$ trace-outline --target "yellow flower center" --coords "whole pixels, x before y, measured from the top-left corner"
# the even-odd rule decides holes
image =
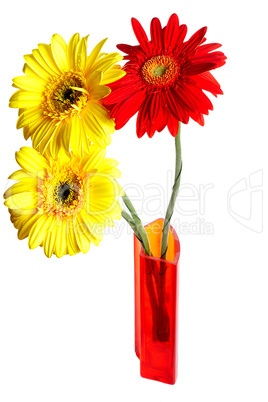
[[[38,206],[44,213],[56,215],[62,217],[66,217],[74,215],[80,212],[84,205],[85,199],[85,177],[82,171],[72,163],[62,164],[55,162],[45,176],[40,182],[38,187],[39,201]]]
[[[141,74],[144,80],[149,83],[153,85],[164,85],[170,83],[178,75],[179,71],[179,67],[175,61],[171,57],[162,55],[164,56],[156,56],[150,59],[142,66],[141,70]]]
[[[54,76],[48,84],[44,93],[44,99],[42,106],[44,110],[44,114],[53,118],[61,120],[69,116],[81,111],[88,101],[89,95],[86,88],[86,82],[82,73],[80,72],[69,71],[61,76]]]

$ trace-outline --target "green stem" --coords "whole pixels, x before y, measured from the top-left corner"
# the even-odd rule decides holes
[[[129,225],[135,234],[135,235],[140,242],[142,247],[144,248],[144,246],[139,232],[131,216],[127,211],[123,210],[121,213],[122,216]]]
[[[178,193],[180,184],[181,172],[182,169],[181,150],[180,134],[181,128],[181,123],[179,123],[179,128],[177,136],[175,138],[176,161],[175,170],[175,178],[172,193],[165,217],[162,233],[161,256],[164,260],[166,257],[167,248],[170,222],[174,209],[176,200]]]
[[[148,237],[146,232],[139,217],[138,216],[136,211],[132,203],[128,197],[125,192],[125,194],[122,198],[126,206],[131,214],[133,220],[138,231],[143,244],[143,248],[145,252],[145,254],[150,255],[150,247]]]

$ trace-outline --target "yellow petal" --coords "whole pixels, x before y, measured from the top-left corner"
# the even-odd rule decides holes
[[[24,238],[28,237],[30,232],[31,228],[35,222],[39,219],[40,215],[39,216],[36,212],[35,214],[29,217],[30,216],[26,216],[24,221],[21,225],[18,231],[18,236],[19,240],[23,240]]]
[[[24,170],[20,169],[12,173],[8,178],[9,179],[19,181],[26,181],[30,179],[30,180],[35,176]]]
[[[10,219],[16,229],[21,229],[22,225],[23,227],[25,223],[29,221],[29,217],[33,216],[31,215],[17,215],[15,216],[12,214]],[[19,234],[16,235],[19,237]],[[12,211],[14,211],[13,209]]]
[[[57,65],[61,72],[63,72],[69,69],[69,67],[67,55],[67,46],[65,42],[61,36],[55,33],[52,37],[51,41],[51,45],[53,56]]]
[[[90,146],[90,155],[83,158],[83,167],[84,171],[88,171],[92,169],[97,169],[105,157],[106,151],[106,149],[104,148]]]
[[[28,126],[24,126],[23,129],[23,133],[24,137],[26,140],[32,136],[36,130],[44,121],[44,117],[42,115],[42,117],[34,121],[30,124]]]
[[[71,38],[68,44],[67,53],[68,53],[68,57],[69,67],[72,68],[75,66],[75,59],[76,49],[78,44],[80,40],[80,36],[78,32],[71,37]]]
[[[91,99],[95,100],[99,100],[107,96],[111,93],[111,89],[109,87],[101,85],[95,85],[90,91],[90,95]]]
[[[55,71],[52,69],[50,67],[46,62],[42,56],[39,50],[40,49],[33,49],[32,53],[35,58],[38,62],[44,69],[45,70],[52,76],[56,75],[55,74]]]
[[[27,215],[28,217],[33,215],[37,213],[38,212],[37,208],[34,208],[30,210],[29,209],[25,210],[21,209],[15,209],[13,210],[9,209],[10,215],[11,213],[11,218],[14,217],[18,217]]]
[[[23,67],[23,70],[22,70],[26,75],[27,76],[32,77],[36,79],[44,81],[44,83],[47,83],[47,79],[42,78],[42,77],[33,70],[26,62]]]
[[[87,135],[90,140],[94,143],[100,145],[98,146],[105,147],[106,145],[106,134],[100,124],[96,119],[93,114],[89,112],[89,108],[84,108],[84,109],[81,114],[82,122],[82,123],[87,131]]]
[[[20,89],[29,91],[34,92],[44,92],[46,85],[44,80],[32,77],[26,76],[19,76],[14,78],[13,79],[13,86]]]
[[[72,129],[72,119],[68,118],[67,118],[63,120],[61,124],[61,137],[62,145],[67,153],[68,151],[69,153],[70,144],[70,140]]]
[[[47,81],[51,79],[51,74],[40,65],[40,64],[35,58],[32,54],[29,54],[24,56],[24,59],[27,64],[36,74],[42,78]]]
[[[96,119],[101,125],[105,130],[105,131],[109,133],[113,133],[115,130],[115,124],[114,120],[110,118],[110,115],[106,108],[98,103],[99,102],[91,102],[89,106],[90,106],[90,111],[94,114]]]
[[[26,141],[27,140],[28,140],[29,137],[30,139],[31,133],[29,126],[25,126],[24,128],[23,126],[23,135]]]
[[[100,172],[104,174],[109,175],[114,178],[117,179],[121,177],[121,172],[116,168],[110,165],[109,160],[105,159],[105,161],[101,164],[100,171]],[[117,163],[116,160],[115,162]]]
[[[27,126],[39,119],[41,119],[43,116],[43,109],[39,108],[31,108],[24,111],[19,117],[17,121],[17,126],[16,124],[17,129]]]
[[[88,90],[90,93],[90,88],[94,86],[95,85],[99,85],[102,80],[103,74],[101,71],[93,71],[93,72],[88,74],[87,79],[87,84],[89,89]]]
[[[87,129],[86,129],[84,124],[81,124],[81,129],[80,136],[81,134],[80,142],[81,140],[82,152],[78,155],[81,157],[85,154],[89,154],[90,150],[89,149],[89,145],[90,143],[87,136]]]
[[[82,38],[81,38],[77,46],[75,56],[75,66],[78,67],[80,67],[83,71],[85,68],[87,56],[87,50],[86,41],[84,37]]]
[[[82,151],[83,151],[82,147],[81,136],[81,121],[78,116],[74,116],[72,119],[72,129],[70,142],[71,148],[74,154],[77,155],[82,155]]]
[[[103,226],[96,222],[92,222],[90,215],[87,213],[85,209],[83,209],[80,214],[80,215],[77,216],[77,220],[79,227],[79,229],[83,232],[86,237],[90,239],[90,240],[94,245],[98,246],[103,237]]]
[[[12,108],[29,108],[39,106],[41,103],[43,98],[41,93],[27,91],[21,90],[17,90],[11,97],[9,102],[9,106]]]
[[[34,224],[31,229],[29,235],[28,243],[30,249],[33,249],[39,246],[42,242],[48,231],[52,229],[55,223],[55,219],[54,216],[49,216],[45,214],[44,214],[39,217],[39,218]]]
[[[56,236],[56,232],[55,228],[49,231],[48,231],[43,241],[43,246],[45,255],[49,258],[52,256],[54,249]]]
[[[55,236],[55,241],[54,252],[58,258],[60,258],[65,254],[66,246],[67,248],[66,235],[66,221],[64,220],[60,220],[62,221],[57,220],[57,224],[55,228],[56,233]]]
[[[110,176],[105,176],[100,172],[93,176],[91,180],[91,196],[102,198],[109,197],[119,196],[123,194],[123,191],[120,185]]]
[[[124,58],[118,53],[111,53],[97,61],[93,66],[94,70],[103,71],[104,74],[107,70],[108,70],[115,64]]]
[[[48,148],[49,150],[49,147],[51,143],[57,136],[57,134],[61,127],[61,123],[58,124],[58,125],[54,122],[52,122],[52,125],[50,125],[47,132],[45,133],[38,146],[37,145],[37,150],[43,155]]]
[[[37,192],[26,192],[22,193],[16,194],[6,199],[5,203],[4,201],[5,206],[6,206],[11,209],[33,209],[36,207],[37,203]]]
[[[107,71],[105,73],[102,80],[102,84],[105,85],[109,84],[118,80],[126,75],[126,72],[123,70],[117,68],[113,68],[117,66],[115,66],[113,67]]]
[[[104,44],[107,40],[109,38],[105,38],[95,46],[95,47],[88,57],[86,63],[86,67],[85,71],[86,75],[88,74],[91,68],[99,55],[102,48]]]
[[[55,128],[55,123],[56,122],[49,118],[45,118],[41,124],[37,128],[32,135],[32,143],[34,148],[37,148],[41,142],[50,130]]]
[[[22,182],[16,183],[14,184],[5,191],[4,196],[5,199],[11,196],[19,193],[31,191],[32,192],[37,191],[37,179],[32,178],[26,182]]]
[[[67,224],[67,246],[69,254],[72,255],[76,254],[80,252],[80,249],[77,243],[75,235],[73,223],[72,221],[68,221]]]
[[[83,234],[83,230],[76,222],[74,230],[76,241],[79,248],[84,254],[88,252],[90,248],[90,240]]]
[[[58,67],[55,62],[52,52],[51,45],[43,44],[39,44],[38,47],[39,51],[43,58],[46,62],[48,66],[52,69],[54,73],[58,75],[61,73]]]
[[[33,173],[37,176],[41,175],[42,176],[47,168],[48,168],[48,164],[45,158],[38,153],[37,151],[32,148],[28,147],[22,147],[18,153],[17,151],[15,155],[17,163],[21,166],[21,168],[31,173]]]

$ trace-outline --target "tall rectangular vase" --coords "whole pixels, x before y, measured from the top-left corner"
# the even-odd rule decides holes
[[[174,229],[170,226],[167,255],[165,260],[160,258],[161,252],[161,242],[163,223],[163,219],[158,219],[145,227],[149,240],[151,249],[153,256],[146,256],[137,238],[134,236],[135,293],[135,350],[136,354],[140,360],[140,373],[142,377],[170,384],[175,384],[177,376],[178,354],[178,304],[179,270],[180,245],[178,237]]]

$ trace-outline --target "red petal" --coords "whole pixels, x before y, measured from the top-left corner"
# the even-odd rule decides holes
[[[104,101],[105,104],[114,104],[122,101],[128,98],[134,94],[139,91],[135,85],[133,83],[132,85],[126,86],[121,86],[118,88],[112,91],[109,95]]]
[[[203,114],[199,113],[192,113],[191,111],[190,116],[194,121],[195,121],[202,126],[204,126],[205,122],[204,123],[204,118]]]
[[[124,44],[120,44],[116,46],[118,49],[127,54],[124,56],[124,60],[135,60],[135,61],[141,57],[144,57],[144,53],[140,45],[132,46]]]
[[[217,97],[218,94],[223,94],[222,89],[221,91],[220,85],[212,75],[212,74],[208,72],[204,72],[206,73],[200,74],[197,76],[193,77],[197,85],[202,89],[208,91]]]
[[[194,63],[213,63],[216,65],[221,64],[223,61],[225,65],[225,63],[226,57],[223,52],[215,52],[206,54],[199,55],[195,54],[191,61]]]
[[[136,131],[138,138],[140,138],[144,135],[146,131],[145,124],[142,120],[141,118],[142,114],[142,108],[138,113],[136,124]]]
[[[155,93],[157,94],[153,94],[150,98],[149,105],[149,119],[151,123],[155,123],[157,121],[160,107],[160,97],[158,93]]]
[[[166,96],[168,107],[170,111],[176,119],[186,124],[188,123],[189,118],[188,111],[186,111],[182,105],[176,100],[171,91]]]
[[[136,85],[135,75],[134,77],[133,74],[129,73],[128,72],[125,76],[117,81],[114,82],[107,85],[112,91],[114,91],[120,88],[127,88],[130,86]],[[108,105],[108,103],[109,95],[108,97],[104,99],[104,104],[106,101]]]
[[[216,43],[210,43],[205,45],[199,46],[196,52],[196,53],[199,57],[200,54],[206,54],[221,47],[223,45]]]
[[[137,92],[131,96],[123,102],[119,104],[112,110],[111,115],[111,116],[115,118],[116,125],[116,129],[119,129],[123,127],[134,114],[138,111],[142,104],[145,98],[145,96],[143,92]]]
[[[134,33],[142,48],[145,53],[149,53],[150,51],[150,44],[147,36],[143,28],[137,19],[133,18],[131,20],[132,26]]]
[[[168,129],[172,136],[175,137],[177,136],[179,128],[179,121],[176,119],[171,115],[169,117],[167,127],[168,125]]]
[[[148,122],[146,128],[147,133],[150,139],[151,138],[152,138],[155,133],[156,129],[155,125],[152,123]]]
[[[136,123],[137,129],[137,134],[138,138],[142,137],[146,131],[146,125],[148,121],[149,116],[150,98],[151,97],[148,97],[143,104],[140,109],[137,119],[137,125]]]
[[[202,113],[203,114],[208,114],[208,110],[213,110],[213,106],[209,98],[204,94],[200,88],[191,84],[183,83],[183,89],[182,89],[193,102],[197,105],[198,111]]]
[[[151,39],[155,48],[162,50],[163,46],[162,29],[160,21],[158,18],[153,18],[151,22],[150,30],[151,32]]]
[[[133,50],[133,46],[125,44],[118,44],[116,47],[121,51],[127,54],[131,53]]]
[[[189,67],[186,68],[184,72],[184,75],[187,76],[195,75],[206,72],[207,71],[211,71],[209,70],[214,69],[217,67],[215,63],[190,63]]]
[[[185,53],[195,49],[202,41],[207,30],[207,27],[203,27],[194,34],[192,36],[184,45],[180,51]]]
[[[166,28],[165,35],[165,48],[171,50],[175,47],[178,38],[179,32],[179,20],[177,15],[176,14],[172,14],[168,21]]]
[[[186,108],[190,110],[195,113],[196,112],[198,111],[198,108],[194,101],[189,97],[186,90],[182,88],[183,89],[178,89],[173,91],[173,94],[177,103],[179,103]]]
[[[183,24],[179,27],[179,31],[177,39],[176,47],[179,47],[183,42],[187,33],[187,26]]]

